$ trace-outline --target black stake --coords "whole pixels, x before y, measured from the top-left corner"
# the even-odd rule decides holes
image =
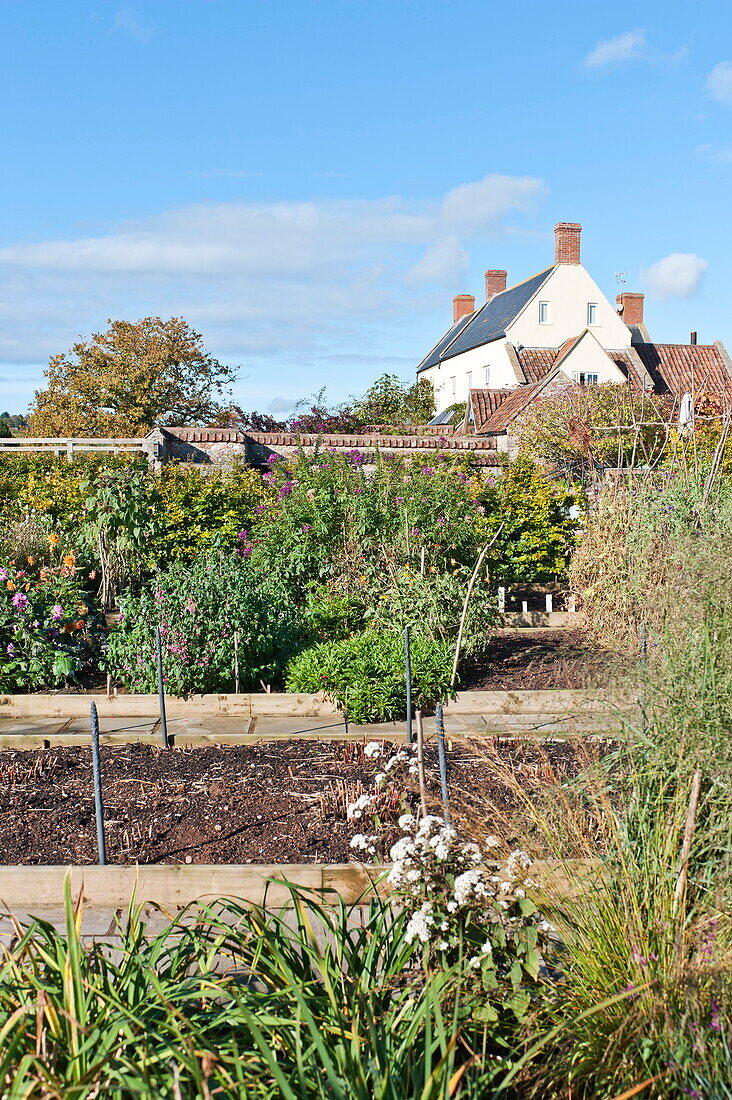
[[[404,631],[405,667],[406,691],[407,724],[406,743],[410,745],[413,743],[412,718],[412,690],[411,671],[410,648],[409,627],[407,626]]]
[[[644,620],[640,625],[640,652],[643,668],[645,669],[647,661],[647,625]]]
[[[240,693],[240,679],[239,656],[239,635],[238,631],[235,631],[233,636],[234,654],[234,686],[236,695]]]
[[[435,714],[438,748],[438,756],[444,820],[446,824],[450,825],[449,797],[447,775],[447,767],[443,711],[442,704],[438,703],[435,709]]]
[[[92,753],[94,796],[99,864],[103,866],[107,864],[105,839],[101,771],[98,716],[96,705],[92,701],[90,709]]]
[[[159,625],[156,629],[156,647],[159,708],[163,747],[168,749],[169,745],[165,704],[162,651],[161,634]]]

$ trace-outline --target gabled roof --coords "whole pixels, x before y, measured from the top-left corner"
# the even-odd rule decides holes
[[[491,434],[505,431],[509,423],[518,416],[555,373],[553,372],[544,379],[532,384],[520,386],[504,399],[488,419],[481,426],[479,430],[476,425],[476,430],[483,434]]]
[[[724,394],[732,397],[732,374],[722,344],[707,345],[639,344],[634,348],[653,381],[655,390],[660,393],[670,393],[679,398],[688,392],[697,395],[708,393]]]
[[[420,363],[417,368],[418,373],[431,367],[438,365],[442,358],[445,350],[449,345],[463,330],[475,314],[468,314],[461,318],[453,324],[446,334],[441,339],[431,350]]]
[[[478,434],[482,433],[485,425],[503,402],[513,395],[515,391],[508,389],[471,389],[469,395],[469,406],[472,411],[473,429]]]
[[[554,269],[553,265],[529,279],[496,295],[479,309],[456,322],[420,363],[417,372],[425,370],[460,353],[493,341],[506,335],[506,330],[541,287]]]
[[[496,295],[471,316],[470,322],[446,348],[442,356],[443,360],[507,335],[506,330],[533,297],[554,270],[553,265],[529,279]]]

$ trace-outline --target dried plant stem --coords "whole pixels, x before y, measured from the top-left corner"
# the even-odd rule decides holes
[[[469,583],[463,606],[457,638],[450,683],[453,688],[456,679],[463,634],[470,598],[479,572],[486,555],[495,543],[504,527],[502,522],[491,541],[484,547],[479,556]]]
[[[700,770],[695,770],[693,777],[689,804],[686,816],[684,834],[682,845],[680,869],[674,893],[673,906],[673,911],[675,915],[685,894],[688,877],[688,867],[696,821],[702,776]],[[677,943],[679,938],[677,933]]]
[[[417,730],[417,748],[418,774],[420,793],[420,799],[422,814],[427,815],[426,783],[424,763],[424,743],[423,722],[422,709],[417,709],[415,713]]]

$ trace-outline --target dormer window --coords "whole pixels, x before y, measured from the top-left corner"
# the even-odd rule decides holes
[[[598,318],[598,303],[588,303],[587,308],[587,326],[595,326],[599,323]]]
[[[550,324],[550,303],[546,301],[539,301],[539,324]]]

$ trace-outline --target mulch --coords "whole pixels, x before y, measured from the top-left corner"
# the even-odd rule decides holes
[[[499,630],[491,640],[487,653],[467,667],[461,677],[460,690],[509,690],[578,689],[607,687],[632,671],[634,660],[626,656],[600,648],[592,643],[581,629],[563,629]]]
[[[164,749],[142,744],[102,748],[102,763],[108,862],[121,864],[182,863],[341,863],[360,859],[348,845],[355,832],[368,831],[368,824],[346,821],[346,806],[365,791],[371,791],[379,765],[365,756],[362,743],[292,740],[233,746]],[[97,858],[90,748],[75,747],[0,752],[0,834],[4,864],[96,864]],[[473,807],[483,797],[510,812],[515,796],[500,777],[497,762],[536,790],[578,772],[584,764],[583,749],[571,743],[484,742],[480,748],[456,745],[449,754],[451,800],[457,809],[465,798]],[[430,798],[435,807],[440,806],[435,747],[430,745],[425,752]],[[406,807],[395,803],[406,787],[394,784],[393,818]],[[401,800],[416,806],[418,793],[412,788]]]

